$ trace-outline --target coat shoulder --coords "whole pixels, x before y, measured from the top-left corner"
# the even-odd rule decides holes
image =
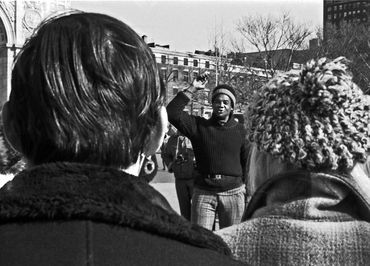
[[[232,260],[229,256],[223,255],[215,251],[186,244],[176,240],[156,235],[140,230],[89,221],[70,221],[66,222],[36,222],[23,224],[19,223],[0,226],[0,238],[5,241],[0,253],[0,265],[86,265],[86,258],[91,265],[218,265],[241,265],[236,261]]]

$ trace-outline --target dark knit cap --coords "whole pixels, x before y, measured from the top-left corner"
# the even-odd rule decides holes
[[[236,103],[236,96],[235,91],[231,86],[225,84],[219,85],[213,89],[212,94],[211,101],[212,103],[214,99],[217,95],[222,94],[224,94],[228,96],[229,96],[230,100],[231,98],[232,107],[234,107]]]
[[[255,143],[259,149],[269,153],[285,162],[290,162],[299,168],[315,170],[334,170],[345,171],[350,169],[358,162],[364,162],[370,150],[370,103],[369,96],[363,94],[362,90],[352,81],[352,77],[347,68],[347,59],[340,57],[332,61],[325,58],[316,61],[310,61],[300,73],[287,72],[274,77],[256,96],[255,101],[248,108],[246,116],[248,136],[251,142]]]

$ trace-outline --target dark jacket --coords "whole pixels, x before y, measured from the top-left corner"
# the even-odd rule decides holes
[[[238,265],[226,255],[230,252],[222,240],[211,232],[190,224],[172,210],[165,198],[147,183],[137,178],[115,169],[83,164],[57,163],[38,166],[20,173],[0,190],[0,238],[2,242],[0,250],[0,265],[199,265]]]
[[[194,153],[189,140],[184,136],[177,134],[170,136],[168,140],[162,153],[163,159],[168,168],[170,172],[173,172],[176,179],[180,180],[189,179],[193,179],[194,163]]]
[[[370,261],[370,181],[368,176],[363,176],[361,182],[355,181],[352,177],[334,174],[312,173],[296,171],[277,176],[268,181],[255,192],[249,204],[242,223],[216,232],[227,242],[236,258],[254,265],[369,265]]]
[[[235,121],[231,115],[226,125],[220,125],[213,116],[209,120],[199,116],[190,115],[183,110],[190,99],[183,92],[179,92],[172,101],[168,104],[167,109],[169,122],[187,137],[191,140],[197,164],[197,169],[201,175],[195,176],[195,186],[203,189],[221,192],[239,187],[244,183],[245,170],[247,159],[247,145],[245,135],[245,130],[242,124]],[[205,178],[210,174],[224,175],[226,177],[214,182]]]

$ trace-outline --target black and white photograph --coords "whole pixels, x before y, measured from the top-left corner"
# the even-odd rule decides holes
[[[0,0],[0,242],[0,266],[140,266],[327,265],[370,265],[370,1],[350,0],[78,0]]]

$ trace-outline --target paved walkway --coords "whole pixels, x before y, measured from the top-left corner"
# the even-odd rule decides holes
[[[167,170],[163,170],[162,160],[161,159],[159,154],[157,154],[157,159],[159,168],[156,177],[150,183],[150,185],[154,187],[157,190],[164,196],[165,196],[168,201],[174,210],[180,213],[179,208],[176,192],[174,181],[175,181],[173,174],[168,172]]]
[[[164,196],[168,201],[173,209],[180,214],[178,202],[175,189],[175,184],[173,183],[150,183],[150,185],[151,185]]]

